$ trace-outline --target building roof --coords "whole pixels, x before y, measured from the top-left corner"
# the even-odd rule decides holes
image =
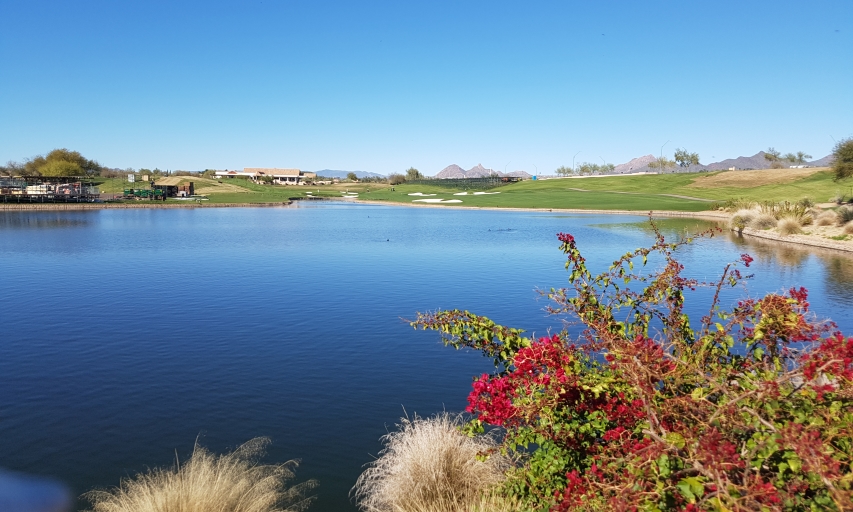
[[[300,176],[301,172],[299,169],[285,168],[244,168],[243,173],[255,173],[260,175],[277,177],[280,176]]]

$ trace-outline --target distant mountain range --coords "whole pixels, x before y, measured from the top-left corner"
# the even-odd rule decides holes
[[[634,172],[638,172],[637,169],[648,167],[649,164],[656,161],[656,157],[650,154],[644,156],[635,158],[626,163],[616,165],[613,172],[619,174]]]
[[[363,171],[356,171],[334,170],[325,169],[316,171],[317,176],[329,177],[334,178],[346,178],[348,173],[352,172],[360,179],[368,177],[375,177],[384,178],[387,176],[380,174],[371,172]]]
[[[765,158],[765,151],[760,151],[754,155],[723,160],[705,165],[692,165],[687,168],[676,167],[668,169],[669,171],[690,172],[725,170],[733,168],[737,170],[754,169],[766,169],[771,167],[771,162]],[[626,163],[615,166],[614,173],[619,174],[647,172],[658,172],[659,168],[655,164],[658,158],[650,154],[641,157],[635,158]],[[831,165],[834,159],[831,154],[820,159],[807,162],[803,165],[814,167],[825,167]],[[784,168],[797,164],[786,161],[780,161]]]
[[[751,169],[763,169],[770,168],[770,162],[764,157],[765,151],[760,151],[754,155],[722,160],[704,165],[692,165],[688,168],[682,168],[678,167],[667,169],[668,171],[689,172],[724,170],[734,168],[738,170]],[[463,178],[478,178],[491,176],[531,178],[530,174],[524,171],[516,171],[505,173],[489,168],[479,164],[467,170],[456,164],[450,164],[435,175],[436,179]],[[616,165],[612,174],[623,174],[645,172],[658,172],[659,168],[654,165],[658,158],[653,155],[649,154],[632,159],[628,162]],[[355,173],[358,178],[373,177],[385,178],[385,175],[366,171],[353,171],[324,169],[316,172],[318,176],[345,178],[349,172]],[[814,167],[823,167],[830,166],[834,160],[831,154],[820,159],[807,162],[803,165]],[[786,168],[793,164],[782,160],[782,165]]]
[[[451,164],[435,175],[436,179],[469,178],[479,178],[491,176],[531,178],[530,174],[524,171],[516,171],[505,173],[486,168],[479,164],[466,171],[456,164]]]

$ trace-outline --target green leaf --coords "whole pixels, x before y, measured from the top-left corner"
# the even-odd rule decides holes
[[[795,456],[788,459],[788,464],[792,472],[796,473],[800,471],[802,464],[799,458]]]
[[[680,449],[684,448],[685,444],[685,439],[681,434],[673,432],[665,434],[665,439],[667,442]]]
[[[668,478],[671,473],[669,465],[669,458],[667,454],[663,454],[656,461],[658,468],[660,476],[664,478]]]
[[[697,477],[686,477],[678,482],[677,487],[680,493],[691,503],[695,503],[697,498],[701,498],[704,494],[704,485]]]

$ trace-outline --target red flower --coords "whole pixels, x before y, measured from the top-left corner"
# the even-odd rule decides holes
[[[741,259],[745,265],[747,267],[751,266],[750,265],[754,260],[749,254],[745,253],[741,254]]]

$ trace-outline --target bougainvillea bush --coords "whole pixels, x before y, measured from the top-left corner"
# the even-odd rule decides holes
[[[853,510],[851,461],[853,441],[853,338],[844,337],[831,322],[818,320],[809,310],[807,290],[800,288],[744,300],[724,309],[720,293],[750,277],[741,272],[754,261],[746,254],[723,268],[719,281],[703,282],[688,278],[675,256],[679,247],[692,241],[686,237],[670,243],[655,227],[655,244],[623,255],[601,274],[592,275],[572,235],[559,233],[560,248],[566,255],[571,287],[550,290],[550,313],[567,316],[576,326],[536,340],[523,337],[523,331],[501,326],[482,316],[458,310],[419,314],[413,326],[440,331],[448,345],[477,349],[495,360],[496,371],[474,379],[467,409],[472,418],[466,429],[472,435],[495,426],[506,431],[501,449],[520,457],[523,463],[511,472],[503,492],[524,502],[530,510],[698,511],[791,510]],[[685,298],[704,285],[714,297],[707,316],[692,321],[685,313]]]

